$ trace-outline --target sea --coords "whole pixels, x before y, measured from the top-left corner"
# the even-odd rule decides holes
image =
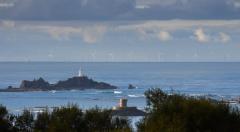
[[[10,112],[15,113],[27,108],[42,107],[54,107],[63,106],[69,104],[77,104],[80,108],[85,109],[92,108],[97,106],[101,108],[111,108],[118,105],[119,99],[124,98],[128,98],[128,106],[136,106],[140,109],[144,109],[146,105],[146,102],[144,94],[145,91],[151,88],[160,88],[168,93],[175,93],[184,94],[190,96],[206,96],[218,99],[232,99],[240,97],[240,63],[232,62],[201,62],[197,63],[193,62],[186,63],[182,62],[137,62],[133,63],[125,62],[76,62],[0,62],[0,88],[3,89],[8,87],[9,85],[17,87],[19,86],[22,80],[30,80],[37,79],[41,77],[50,82],[51,83],[55,83],[60,80],[65,80],[70,77],[77,76],[80,68],[82,69],[84,74],[97,81],[101,81],[109,83],[118,87],[118,89],[112,90],[77,90],[73,89],[69,91],[54,91],[32,92],[12,92],[0,93],[0,104],[6,106]],[[128,89],[129,84],[136,86],[136,89]]]

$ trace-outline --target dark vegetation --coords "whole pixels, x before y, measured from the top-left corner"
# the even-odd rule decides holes
[[[240,114],[238,110],[233,108],[228,105],[221,103],[223,102],[216,101],[209,99],[203,98],[189,97],[182,95],[177,94],[169,95],[165,93],[159,89],[150,89],[145,93],[147,102],[147,109],[148,115],[144,117],[142,121],[138,123],[138,128],[140,132],[155,132],[159,131],[164,132],[240,132]]]
[[[178,94],[169,95],[158,89],[150,89],[145,93],[147,102],[146,110],[148,114],[137,124],[138,131],[141,132],[240,132],[240,113],[237,109],[218,101],[210,100],[212,99],[190,97]],[[7,110],[4,106],[0,106],[0,131],[7,132],[12,132],[16,131],[29,132],[33,131],[38,132],[128,132],[132,131],[129,121],[125,119],[113,117],[110,110],[96,108],[90,109],[84,112],[75,105],[69,105],[65,107],[56,108],[51,112],[47,111],[40,113],[34,118],[31,112],[24,110],[21,114],[16,116],[9,114]]]
[[[2,106],[0,108],[0,131],[3,132],[33,132],[31,131],[40,132],[111,132],[128,132],[132,131],[132,130],[129,124],[129,121],[121,118],[113,117],[110,110],[105,110],[97,108],[90,109],[84,112],[75,105],[69,105],[66,107],[55,108],[52,112],[46,111],[38,114],[35,120],[32,113],[28,110],[24,110],[22,114],[16,116],[8,114],[6,108]]]

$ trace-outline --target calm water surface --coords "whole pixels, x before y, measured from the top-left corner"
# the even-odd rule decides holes
[[[87,109],[85,108],[93,107],[97,105],[104,108],[110,108],[118,104],[118,99],[124,97],[129,99],[129,105],[137,106],[141,108],[145,107],[144,91],[152,87],[158,87],[168,91],[172,91],[192,95],[206,95],[217,98],[234,98],[240,96],[240,63],[60,63],[34,62],[22,63],[18,62],[6,63],[1,62],[0,65],[0,88],[5,88],[10,85],[17,86],[21,83],[21,80],[32,80],[36,78],[42,77],[52,83],[72,77],[77,75],[79,68],[82,67],[84,73],[95,80],[110,83],[119,87],[117,90],[90,90],[78,91],[74,90],[68,91],[46,92],[7,93],[0,93],[0,104],[7,106],[10,111],[15,112],[24,108],[44,106],[58,106],[65,105],[68,103],[76,103],[82,108]],[[139,88],[132,90],[127,90],[128,84],[136,85]]]

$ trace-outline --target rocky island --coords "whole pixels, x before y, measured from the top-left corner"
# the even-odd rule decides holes
[[[83,75],[81,71],[79,71],[79,75],[68,79],[63,81],[58,81],[57,83],[53,84],[51,84],[43,79],[44,78],[34,79],[33,81],[23,80],[19,88],[17,88],[10,86],[8,88],[4,89],[0,89],[0,92],[19,92],[38,91],[42,91],[61,90],[70,90],[74,89],[76,90],[93,89],[116,89],[117,87],[104,82],[98,82],[91,79],[84,75]]]

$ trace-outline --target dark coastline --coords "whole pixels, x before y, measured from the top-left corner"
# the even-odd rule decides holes
[[[20,86],[17,88],[10,86],[8,88],[4,89],[0,89],[0,92],[25,92],[42,91],[46,91],[59,90],[57,91],[66,90],[70,90],[75,89],[75,90],[94,89],[116,89],[117,87],[104,82],[98,82],[85,76],[80,76],[82,77],[77,76],[76,77],[68,78],[67,80],[61,81],[56,82],[58,83],[52,84],[51,84],[43,79],[44,78],[39,78],[38,80],[34,79],[33,81],[24,80],[22,81]]]

